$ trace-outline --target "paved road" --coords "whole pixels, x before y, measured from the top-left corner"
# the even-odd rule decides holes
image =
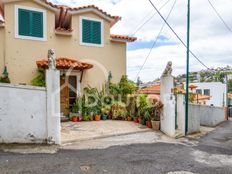
[[[197,145],[183,144],[156,143],[150,144],[142,144],[123,146],[116,146],[105,149],[95,150],[61,150],[55,154],[16,154],[0,152],[0,174],[80,174],[85,173],[102,174],[106,173],[111,174],[180,174],[178,173],[187,174],[195,173],[204,174],[232,174],[232,122],[230,121],[219,126],[216,130],[205,137],[200,139]]]

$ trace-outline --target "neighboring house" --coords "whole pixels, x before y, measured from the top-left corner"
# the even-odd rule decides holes
[[[118,16],[113,16],[93,5],[74,8],[52,4],[46,0],[0,0],[0,73],[7,67],[11,83],[18,84],[30,84],[32,79],[37,75],[37,68],[47,68],[48,64],[47,59],[47,55],[48,49],[54,48],[57,57],[56,64],[58,69],[61,70],[61,83],[62,87],[61,96],[61,110],[70,107],[75,100],[75,93],[80,92],[85,86],[89,85],[93,87],[101,88],[107,78],[109,71],[111,71],[113,77],[112,82],[118,82],[122,75],[126,75],[126,46],[127,42],[133,42],[137,38],[111,34],[110,30],[121,18]],[[72,72],[67,74],[68,68],[73,68]],[[68,83],[63,79],[69,75]],[[68,87],[70,84],[73,88],[71,89]]]
[[[210,98],[206,103],[206,105],[211,105],[215,106],[222,107],[226,105],[227,95],[227,89],[226,84],[220,83],[222,82],[204,82],[202,83],[194,83],[190,84],[196,86],[195,91],[198,94],[203,95],[210,96]]]
[[[155,80],[153,81],[152,81],[145,83],[140,84],[139,87],[140,89],[152,86],[160,85],[160,80]]]
[[[155,86],[151,86],[146,88],[141,89],[136,93],[140,94],[144,94],[148,95],[149,98],[153,98],[159,100],[160,98],[160,85],[153,85]],[[207,102],[210,98],[210,96],[205,95],[201,94],[197,94],[198,95],[194,95],[193,102],[196,104],[206,104]],[[179,86],[174,88],[174,92],[180,94],[185,94],[185,90],[181,87]],[[191,85],[189,87],[189,92],[195,94],[196,94],[196,93],[195,88],[196,90],[197,86]]]
[[[160,85],[155,85],[153,86],[152,86],[140,89],[141,90],[137,91],[137,94],[144,94],[148,95],[149,98],[160,100]]]

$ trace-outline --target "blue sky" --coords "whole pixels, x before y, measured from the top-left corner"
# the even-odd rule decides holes
[[[138,72],[149,52],[152,45],[158,34],[163,22],[159,16],[155,12],[148,0],[81,0],[49,0],[56,3],[74,6],[90,5],[93,4],[113,15],[117,15],[122,16],[122,20],[115,25],[111,30],[111,34],[119,34],[132,35],[137,31],[135,35],[138,39],[137,42],[128,44],[127,59],[127,72],[130,79],[135,80]],[[231,45],[232,37],[232,33],[228,31],[212,10],[207,1],[195,0],[191,2],[191,49],[207,66],[212,67],[231,65],[232,63],[232,49]],[[174,71],[173,70],[174,75],[185,73],[186,50],[178,41],[170,30],[166,26],[158,39],[157,45],[153,48],[152,52],[143,69],[139,75],[143,81],[151,81],[160,76],[168,61],[173,61]],[[186,40],[186,1],[181,0],[177,0],[173,10],[168,21],[170,24],[184,41]],[[211,1],[228,25],[232,28],[231,12],[232,8],[232,4],[231,0],[211,0]],[[202,70],[204,67],[191,56],[190,65],[191,71]],[[166,17],[170,10],[175,0],[170,0],[164,8],[162,8],[161,13]],[[153,0],[154,4],[159,8],[168,1],[166,0]],[[141,25],[150,18],[152,19],[138,31],[137,30]]]

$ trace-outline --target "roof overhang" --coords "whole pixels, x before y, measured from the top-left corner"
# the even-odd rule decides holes
[[[75,59],[65,58],[61,57],[63,58],[59,58],[55,59],[56,63],[56,68],[60,70],[78,70],[82,71],[84,70],[93,68],[93,65],[88,63],[82,62]],[[46,59],[41,59],[43,60],[36,61],[37,67],[40,68],[44,69],[48,69],[48,60]]]
[[[75,15],[84,14],[82,13],[87,13],[91,12],[99,16],[107,21],[109,21],[111,25],[111,27],[119,21],[121,20],[121,17],[117,16],[112,16],[109,14],[105,12],[97,7],[93,5],[88,5],[90,6],[86,6],[74,8],[66,8],[68,9],[70,14]]]
[[[111,41],[120,42],[125,42],[123,43],[130,42],[134,42],[138,39],[136,37],[132,37],[128,36],[120,35],[111,34],[110,37]]]
[[[46,0],[30,0],[50,10],[55,12],[59,11],[59,10],[61,7],[57,5],[55,5],[51,3]],[[3,4],[15,2],[26,1],[24,0],[2,0],[2,2]]]

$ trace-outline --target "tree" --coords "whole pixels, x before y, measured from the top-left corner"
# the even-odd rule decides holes
[[[122,95],[125,96],[129,94],[130,94],[134,93],[137,89],[137,88],[134,82],[128,79],[126,75],[123,75],[119,83],[119,85]]]

